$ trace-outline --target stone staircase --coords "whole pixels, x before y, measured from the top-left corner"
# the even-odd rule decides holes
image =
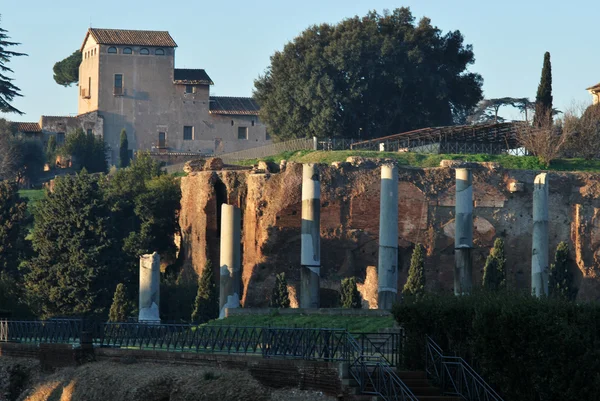
[[[461,401],[461,397],[444,396],[439,388],[433,386],[427,378],[425,371],[397,371],[398,376],[410,389],[419,401]],[[348,378],[342,381],[348,390],[348,393],[352,394],[351,399],[355,401],[379,401],[383,399],[378,396],[359,394],[358,384],[355,380]]]
[[[461,401],[461,397],[444,396],[439,388],[433,386],[427,378],[425,371],[398,371],[397,373],[400,378],[410,389],[417,398],[421,401]]]

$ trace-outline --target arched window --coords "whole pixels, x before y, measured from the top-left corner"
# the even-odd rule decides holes
[[[141,49],[140,50],[140,54],[143,55],[149,55],[149,50],[147,48],[143,48]]]
[[[123,49],[123,54],[132,54],[132,49],[129,47],[127,47]]]
[[[164,49],[158,48],[160,49],[156,49],[155,54],[156,55],[165,55],[165,53]]]
[[[108,53],[113,53],[113,54],[117,53],[117,48],[115,47],[109,47],[108,49]]]

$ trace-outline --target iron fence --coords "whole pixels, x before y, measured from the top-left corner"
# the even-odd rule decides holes
[[[84,328],[84,321],[79,319],[51,319],[53,320],[39,321],[11,320],[4,320],[0,321],[0,341],[44,343],[68,343],[75,344],[80,342],[82,332]]]
[[[310,150],[315,149],[315,138],[302,138],[288,141],[275,143],[268,145],[248,149],[236,152],[222,154],[216,156],[222,159],[226,163],[233,163],[244,160],[258,159],[277,155],[283,152],[303,150]]]
[[[427,376],[433,380],[439,387],[443,389],[446,395],[453,396],[459,396],[464,399],[470,401],[504,401],[474,370],[463,358],[452,356],[445,356],[440,346],[435,343],[431,337],[427,336],[427,345],[426,368]]]

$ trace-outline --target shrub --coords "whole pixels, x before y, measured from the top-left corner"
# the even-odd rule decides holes
[[[580,400],[597,399],[596,390],[600,384],[600,334],[597,323],[600,318],[600,306],[593,304],[577,304],[559,299],[535,298],[525,293],[498,291],[459,297],[428,294],[418,299],[411,299],[394,307],[393,313],[398,323],[404,327],[407,336],[405,344],[405,365],[409,368],[422,368],[426,334],[431,336],[449,354],[456,353],[466,359],[505,399],[546,401],[553,400]]]
[[[407,281],[403,289],[403,294],[410,296],[422,296],[425,292],[425,282],[424,262],[423,247],[419,244],[417,244],[414,249],[412,254],[410,266]]]
[[[113,298],[113,302],[110,308],[109,315],[109,321],[114,322],[125,322],[127,319],[130,313],[129,303],[127,299],[125,287],[122,283],[119,283],[116,288]]]
[[[358,291],[355,277],[350,277],[342,280],[341,285],[341,306],[344,308],[349,308],[358,309],[362,308],[361,294]]]
[[[505,281],[506,259],[504,249],[504,242],[501,238],[497,238],[494,243],[494,245],[485,263],[483,277],[483,288],[490,290],[497,290],[503,288],[505,285]]]
[[[196,323],[205,323],[219,316],[219,302],[213,275],[211,260],[207,260],[198,283],[198,290],[194,304],[194,308],[191,316],[191,320]]]
[[[569,269],[568,259],[569,249],[567,242],[561,242],[557,247],[555,255],[555,262],[550,266],[549,283],[549,295],[552,297],[561,298],[567,300],[574,300],[578,291],[573,286],[573,276]]]
[[[275,287],[273,288],[270,302],[269,306],[273,308],[290,308],[290,302],[289,295],[287,287],[287,281],[285,277],[285,273],[281,273],[276,275],[276,280]]]

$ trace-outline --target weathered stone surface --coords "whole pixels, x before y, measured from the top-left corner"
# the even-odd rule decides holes
[[[234,204],[242,209],[243,277],[242,302],[247,306],[267,306],[276,273],[285,272],[288,284],[299,292],[299,273],[302,166],[289,162],[284,172],[269,175],[251,175],[246,171],[200,172],[182,179],[182,207],[180,220],[185,271],[190,280],[196,280],[207,258],[218,266],[219,250],[217,230],[217,199],[215,187],[219,181],[225,186],[227,203]],[[341,277],[356,276],[361,286],[367,278],[367,266],[376,266],[378,257],[380,172],[375,168],[336,169],[330,166],[321,166],[321,287],[338,292]],[[425,265],[428,290],[450,292],[453,286],[454,244],[454,171],[443,168],[420,169],[399,167],[399,266],[398,289],[402,288],[406,279],[413,245],[420,242],[427,250]],[[507,251],[507,279],[510,286],[523,289],[530,288],[532,207],[533,184],[536,172],[517,170],[493,170],[473,169],[474,196],[475,200],[472,255],[474,288],[480,287],[484,263],[496,237],[504,238]],[[550,178],[549,221],[551,256],[560,241],[567,241],[570,246],[576,285],[580,286],[578,300],[600,300],[600,187],[592,183],[600,181],[599,174],[552,173]],[[511,193],[508,188],[510,181],[523,183],[524,191]]]
[[[190,173],[196,172],[203,171],[206,161],[205,159],[196,159],[188,161],[184,164],[183,171],[189,174]]]
[[[221,159],[217,157],[213,158],[210,158],[206,160],[206,164],[204,166],[204,171],[219,171],[223,169],[224,165],[222,159]]]
[[[514,181],[509,183],[508,189],[510,193],[521,192],[523,192],[525,187],[524,183],[520,182],[514,182]]]

